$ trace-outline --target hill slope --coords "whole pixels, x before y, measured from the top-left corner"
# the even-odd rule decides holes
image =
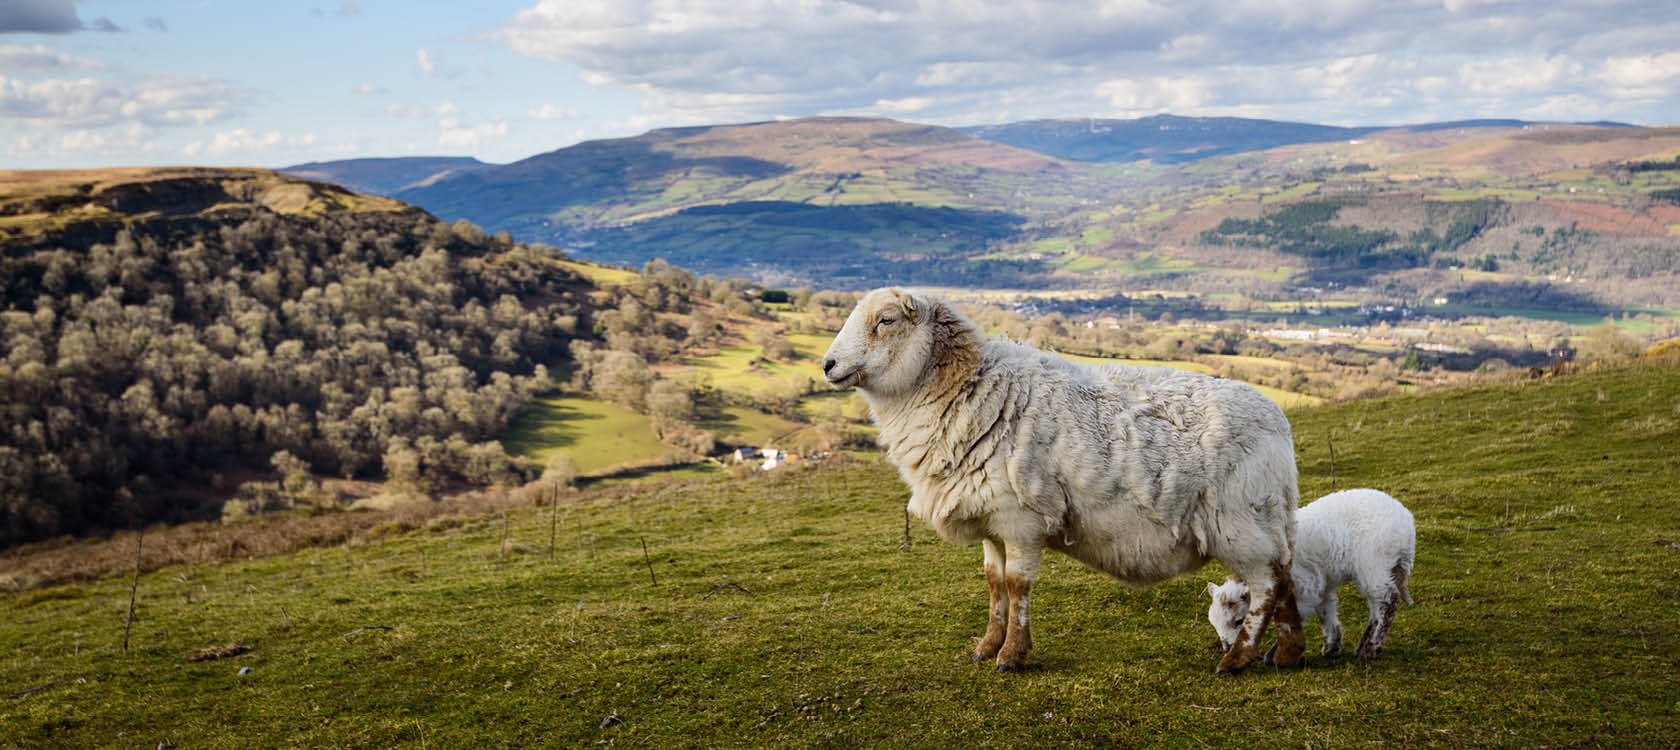
[[[387,471],[411,458],[410,474],[495,481],[513,470],[491,440],[549,379],[540,363],[561,359],[580,315],[588,318],[590,284],[560,264],[551,252],[488,237],[474,226],[445,224],[411,205],[259,170],[159,169],[0,173],[0,339],[7,343],[0,371],[0,546],[49,536],[216,515],[227,490],[254,472],[287,474],[285,496],[307,496],[309,470],[349,478]]]
[[[129,653],[121,651],[127,578],[6,595],[0,602],[0,682],[19,692],[0,714],[0,735],[20,745],[135,743],[220,746],[262,736],[274,744],[342,746],[631,743],[951,746],[1007,743],[1120,745],[1228,743],[1234,731],[1259,746],[1384,743],[1447,747],[1606,744],[1659,747],[1671,741],[1680,635],[1672,615],[1680,478],[1672,447],[1680,435],[1680,374],[1669,364],[1291,412],[1306,498],[1329,491],[1333,464],[1338,487],[1374,486],[1398,495],[1416,514],[1419,536],[1412,605],[1401,609],[1385,654],[1372,663],[1311,657],[1299,672],[1257,667],[1233,680],[1214,678],[1203,583],[1224,575],[1217,567],[1144,591],[1129,591],[1061,556],[1048,556],[1037,588],[1035,671],[1003,676],[965,659],[984,622],[986,601],[975,550],[951,547],[917,526],[912,546],[901,550],[903,487],[890,468],[869,462],[756,479],[566,497],[557,508],[517,509],[504,518],[448,516],[422,526],[400,517],[349,544],[266,559],[161,570],[142,576]],[[1344,603],[1345,628],[1357,633],[1364,611],[1352,593]]]

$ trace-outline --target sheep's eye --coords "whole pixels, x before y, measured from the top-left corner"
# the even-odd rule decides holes
[[[877,329],[888,326],[896,322],[896,318],[881,318],[876,325]]]

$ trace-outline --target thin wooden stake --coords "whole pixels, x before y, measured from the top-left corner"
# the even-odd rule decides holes
[[[508,511],[505,507],[502,514],[503,523],[502,528],[500,556],[505,559],[507,551],[506,546],[508,534],[509,518]]]
[[[1327,443],[1329,447],[1330,459],[1330,468],[1331,490],[1335,491],[1336,487],[1335,464],[1335,457],[1333,441],[1333,434],[1327,434]]]
[[[550,562],[554,560],[556,550],[558,503],[559,489],[557,485],[550,488],[551,513],[550,544],[548,556]]]
[[[131,626],[135,610],[135,605],[137,593],[138,580],[141,568],[141,556],[143,545],[144,528],[140,528],[136,541],[136,552],[133,579],[131,585],[131,593],[124,628],[124,634],[122,646],[125,653],[129,651],[129,639]]]
[[[285,625],[285,630],[290,630],[292,626],[291,622],[283,604],[280,608]]]
[[[642,550],[644,554],[644,561],[647,566],[653,585],[657,586],[657,579],[648,554],[646,543],[644,538],[638,537],[641,542]]]

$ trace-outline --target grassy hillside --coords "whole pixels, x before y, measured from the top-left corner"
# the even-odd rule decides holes
[[[1669,364],[1291,412],[1306,496],[1329,491],[1333,443],[1336,487],[1376,486],[1399,496],[1416,514],[1420,536],[1412,606],[1401,609],[1387,651],[1374,663],[1314,658],[1299,672],[1259,667],[1234,679],[1215,678],[1202,584],[1223,575],[1217,567],[1138,593],[1059,556],[1049,556],[1037,590],[1036,670],[1005,676],[965,661],[985,617],[977,551],[948,546],[917,525],[912,545],[901,550],[903,487],[889,467],[867,461],[756,478],[566,496],[558,508],[517,509],[503,517],[443,517],[416,529],[395,522],[343,545],[264,559],[166,569],[142,575],[128,654],[121,650],[127,578],[7,594],[0,603],[0,745],[348,746],[631,743],[638,745],[1219,745],[1584,745],[1663,746],[1674,741],[1680,642],[1673,611],[1680,475],[1672,447],[1680,432],[1680,372]],[[1349,594],[1343,612],[1350,633],[1362,628],[1362,606]],[[550,519],[558,520],[558,550],[549,558]],[[249,649],[222,659],[210,648],[231,645]]]

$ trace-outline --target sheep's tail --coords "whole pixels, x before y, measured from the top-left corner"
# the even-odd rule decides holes
[[[1409,574],[1410,560],[1403,558],[1395,564],[1391,572],[1391,579],[1394,587],[1400,598],[1408,605],[1413,604],[1413,600],[1409,592]]]

